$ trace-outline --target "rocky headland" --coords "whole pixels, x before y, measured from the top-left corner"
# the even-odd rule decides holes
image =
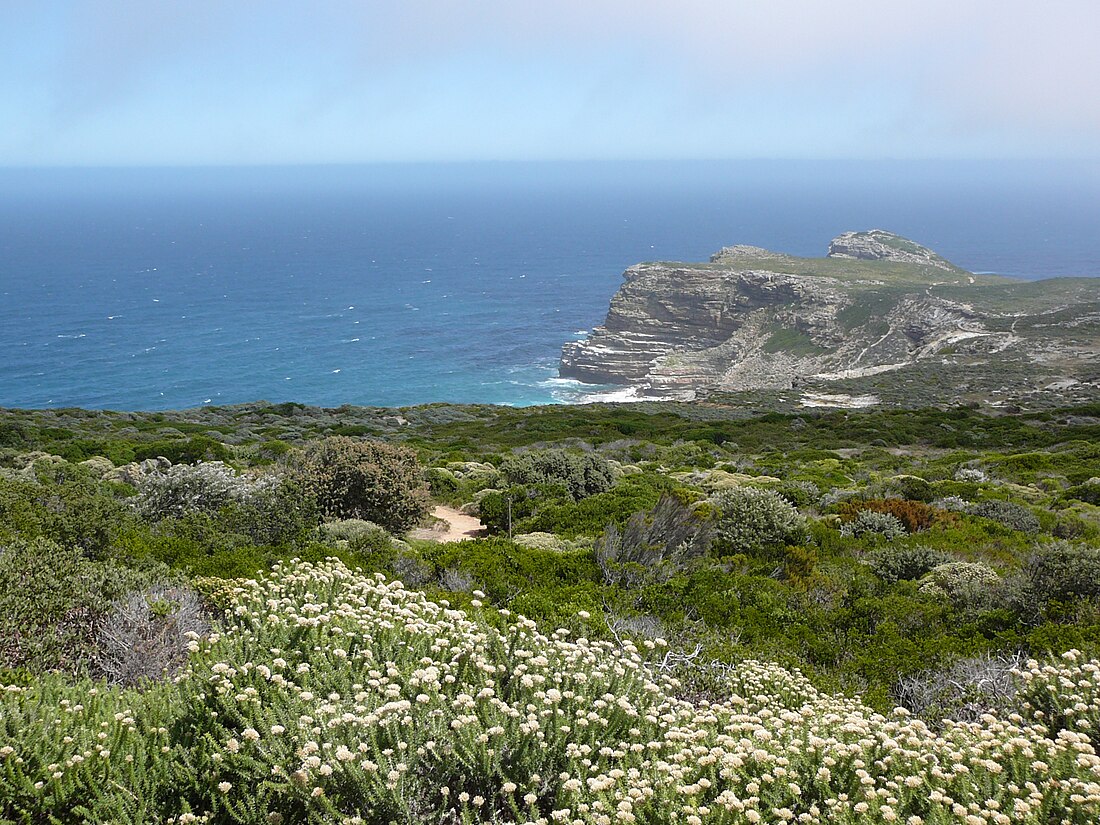
[[[630,385],[645,396],[691,398],[702,392],[802,389],[809,405],[816,398],[864,399],[853,406],[874,403],[884,385],[906,383],[919,403],[922,386],[929,403],[971,400],[973,395],[1012,397],[1049,388],[1096,387],[1100,372],[1100,278],[1065,278],[1031,281],[970,273],[917,243],[882,230],[843,233],[832,241],[824,258],[802,258],[744,245],[723,248],[706,263],[650,262],[629,267],[604,323],[585,338],[564,345],[559,374],[588,383]]]

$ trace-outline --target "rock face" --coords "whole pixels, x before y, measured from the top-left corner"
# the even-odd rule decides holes
[[[686,397],[703,388],[723,390],[782,389],[812,381],[833,381],[888,372],[927,359],[949,357],[988,362],[1007,353],[1076,358],[1092,357],[1097,353],[1100,279],[1057,279],[1038,292],[1035,283],[967,273],[925,247],[882,230],[844,233],[832,241],[826,258],[799,258],[747,245],[725,247],[706,263],[644,263],[629,267],[604,323],[583,340],[564,345],[559,375],[591,383],[632,385],[653,396]],[[1061,328],[1080,326],[1072,347],[1055,335],[1053,346],[1035,346],[1045,317]]]
[[[949,271],[958,271],[958,268],[930,250],[898,235],[881,230],[871,230],[863,232],[846,232],[831,241],[827,257],[866,260],[881,260],[929,266]]]

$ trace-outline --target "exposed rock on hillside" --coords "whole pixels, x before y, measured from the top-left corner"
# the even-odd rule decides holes
[[[893,372],[923,362],[966,363],[979,372],[996,373],[1002,363],[1024,360],[1041,367],[1031,371],[1049,381],[1076,379],[1100,353],[1100,280],[1085,278],[1030,282],[967,273],[921,245],[881,230],[845,233],[832,241],[827,258],[799,258],[751,246],[727,246],[705,263],[641,263],[628,269],[604,323],[583,340],[564,345],[559,373],[589,383],[635,385],[653,395],[685,396],[701,389],[734,390],[781,389]]]
[[[872,230],[864,232],[846,232],[831,241],[827,257],[866,260],[880,260],[931,266],[950,271],[960,271],[959,269],[934,252],[901,236],[881,230]]]

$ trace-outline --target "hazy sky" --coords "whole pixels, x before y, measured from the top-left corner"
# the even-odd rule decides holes
[[[909,158],[1100,157],[1100,0],[534,0],[175,0],[71,0],[64,2],[0,0],[0,165],[303,163],[424,160],[706,158]]]

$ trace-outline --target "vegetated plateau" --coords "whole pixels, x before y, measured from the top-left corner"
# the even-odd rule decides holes
[[[287,823],[309,822],[752,823],[1095,823],[1100,811],[1100,407],[1080,405],[999,416],[971,408],[781,411],[711,401],[529,408],[432,405],[401,409],[255,404],[164,413],[3,410],[0,419],[0,822]],[[406,538],[435,503],[462,509],[484,522],[487,537],[449,544]]]

